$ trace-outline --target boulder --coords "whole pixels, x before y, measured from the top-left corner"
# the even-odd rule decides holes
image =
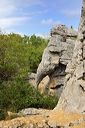
[[[73,54],[74,44],[75,46],[75,41],[77,37],[77,32],[72,29],[68,29],[65,25],[57,25],[51,29],[50,36],[51,34],[50,40],[48,44],[48,45],[44,51],[42,58],[42,60],[38,67],[37,71],[36,80],[37,86],[41,87],[42,86],[41,81],[47,76],[49,76],[49,80],[48,85],[44,82],[44,86],[42,88],[44,87],[44,90],[47,86],[48,89],[47,93],[50,94],[57,94],[59,98],[63,89],[65,74],[66,76],[65,70],[67,65],[71,59]]]

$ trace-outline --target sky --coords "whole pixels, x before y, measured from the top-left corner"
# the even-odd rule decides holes
[[[81,11],[82,0],[0,0],[0,29],[1,29],[9,33],[13,32],[16,33],[28,35],[34,34],[39,35],[43,35],[48,34],[51,28],[57,24],[64,24],[68,27],[72,26],[71,25],[77,30],[80,18]]]

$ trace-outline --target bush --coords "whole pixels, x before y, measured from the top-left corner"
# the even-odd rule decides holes
[[[22,37],[20,35],[16,34],[11,34],[7,35],[0,35],[0,80],[1,82],[10,80],[14,78],[15,80],[15,77],[25,77],[28,73],[29,72],[36,72],[38,66],[41,60],[42,55],[43,51],[47,44],[47,40],[43,39],[39,37],[34,36],[34,35],[30,37],[30,38],[26,36]]]
[[[40,107],[48,109],[52,109],[56,106],[58,101],[58,97],[54,95],[55,96],[48,95],[44,95],[41,102],[43,102],[41,104],[43,105]]]
[[[3,109],[0,109],[0,120],[4,120],[6,116],[6,114]]]
[[[48,96],[40,94],[40,92],[27,83],[21,79],[19,79],[15,81],[5,82],[0,86],[0,109],[4,109],[4,110],[13,112],[17,112],[22,109],[31,107],[40,108],[52,109],[56,106],[57,102],[57,97],[53,96]],[[3,115],[2,116],[3,118]]]
[[[34,35],[33,35],[30,37],[26,36],[22,37],[20,35],[16,34],[11,34],[7,35],[0,35],[0,120],[3,119],[5,119],[7,115],[7,111],[16,112],[20,111],[22,109],[32,107],[38,108],[42,108],[53,109],[57,103],[57,97],[53,96],[53,97],[51,96],[41,95],[40,92],[27,83],[24,78],[27,76],[28,72],[36,72],[39,63],[40,63],[43,51],[46,46],[48,41],[39,37],[37,37]]]

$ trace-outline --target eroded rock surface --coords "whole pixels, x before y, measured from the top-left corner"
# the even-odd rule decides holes
[[[19,112],[18,115],[20,114],[24,116],[31,115],[49,115],[47,114],[53,110],[42,109],[40,108],[41,109],[31,108],[26,108],[28,109],[24,109]]]
[[[66,73],[67,71],[66,80],[65,89],[64,89],[60,99],[58,105],[55,109],[62,109],[67,111],[78,112],[85,113],[85,0],[83,0],[83,4],[81,14],[81,18],[79,27],[78,36],[78,37],[75,44],[74,53],[72,59],[72,60],[67,66]]]
[[[63,111],[57,111],[53,112],[50,112],[49,115],[37,115],[18,118],[6,121],[0,121],[0,128],[85,128],[85,115],[83,114],[71,113],[67,113]]]
[[[37,70],[37,74],[36,81],[39,88],[42,86],[42,82],[41,82],[43,79],[44,78],[48,75],[49,79],[48,86],[47,84],[45,85],[44,83],[44,88],[48,89],[48,94],[58,94],[59,98],[62,91],[64,84],[64,79],[66,74],[65,72],[66,66],[71,59],[73,54],[74,44],[75,46],[75,41],[77,37],[77,32],[72,29],[68,29],[65,25],[58,25],[53,28],[52,29],[50,33],[51,33],[51,37],[49,42],[48,45],[44,51],[42,58],[42,60]]]

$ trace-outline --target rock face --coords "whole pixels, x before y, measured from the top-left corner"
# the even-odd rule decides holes
[[[81,17],[78,33],[78,37],[75,44],[74,52],[71,62],[68,63],[66,70],[67,75],[66,76],[66,82],[65,87],[62,94],[58,104],[56,108],[54,109],[63,109],[67,111],[78,112],[85,113],[85,0],[83,0],[83,4],[81,13]]]
[[[44,84],[44,89],[46,89],[46,93],[51,94],[57,93],[60,98],[60,95],[62,91],[64,84],[64,79],[66,74],[65,72],[66,66],[71,59],[73,54],[74,44],[75,46],[75,41],[77,37],[77,32],[72,29],[68,29],[65,25],[58,25],[53,28],[52,29],[50,33],[51,37],[49,42],[48,45],[44,51],[42,58],[41,64],[40,62],[38,69],[37,68],[37,72],[36,81],[39,88],[42,86],[42,81],[44,77],[44,80],[47,75],[49,77],[48,84],[45,84],[45,81]]]

